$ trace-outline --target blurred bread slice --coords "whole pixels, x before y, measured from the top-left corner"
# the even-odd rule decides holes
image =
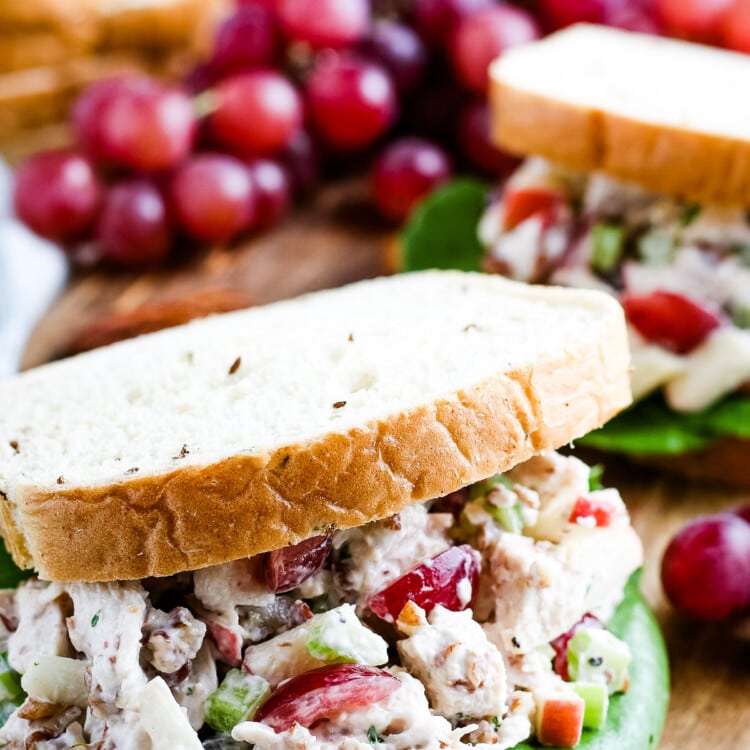
[[[750,99],[742,95],[750,78],[750,56],[694,44],[589,25],[577,25],[540,41],[509,50],[490,67],[490,93],[494,141],[514,154],[542,156],[576,170],[601,170],[621,180],[632,181],[652,191],[681,195],[702,202],[750,206]]]
[[[138,69],[142,63],[131,56],[94,56],[72,60],[61,65],[35,68],[0,75],[0,142],[44,125],[64,120],[67,116],[70,103],[82,87],[98,79]],[[0,150],[4,153],[6,149],[0,144]]]

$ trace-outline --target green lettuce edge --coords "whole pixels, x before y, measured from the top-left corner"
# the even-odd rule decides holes
[[[735,394],[718,402],[704,411],[692,413],[683,413],[672,411],[660,396],[638,402],[600,428],[579,439],[577,444],[606,451],[637,455],[677,455],[707,447],[721,438],[727,436],[750,440],[750,396]]]

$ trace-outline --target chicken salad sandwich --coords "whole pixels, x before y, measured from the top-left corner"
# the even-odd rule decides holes
[[[499,145],[527,158],[486,212],[478,230],[487,251],[487,268],[521,280],[600,289],[617,295],[625,306],[633,356],[633,393],[638,405],[588,441],[594,446],[634,453],[670,455],[687,454],[680,466],[746,481],[744,466],[748,450],[750,401],[750,234],[747,156],[750,151],[750,133],[738,111],[732,82],[746,80],[750,67],[746,56],[681,42],[582,24],[497,60],[490,70],[494,138]]]
[[[601,487],[595,471],[554,449],[602,423],[629,402],[627,341],[622,311],[606,294],[529,287],[488,275],[432,272],[366,282],[269,306],[215,317],[71,358],[0,383],[0,507],[3,537],[17,564],[36,573],[1,593],[0,745],[9,749],[90,747],[100,750],[300,749],[517,748],[534,747],[643,748],[657,745],[669,693],[666,660],[659,631],[636,586],[643,551],[618,491]]]

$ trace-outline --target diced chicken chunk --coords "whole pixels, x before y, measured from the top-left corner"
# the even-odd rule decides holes
[[[147,681],[139,662],[140,658],[142,631],[147,607],[145,591],[139,582],[128,583],[70,584],[68,588],[74,607],[73,616],[68,619],[70,638],[76,649],[87,657],[91,663],[90,684],[90,701],[104,716],[115,707],[120,709],[133,708],[137,703],[140,691]]]
[[[61,656],[72,656],[73,652],[68,635],[66,624],[66,616],[70,614],[70,601],[61,586],[32,579],[21,585],[17,591],[15,599],[18,627],[8,640],[8,657],[10,665],[22,675],[38,656],[54,655]]]
[[[455,613],[438,605],[418,626],[408,628],[409,637],[397,643],[403,665],[423,683],[432,708],[437,712],[453,720],[502,716],[505,710],[506,680],[504,662],[496,646],[489,642],[481,626],[474,620],[470,609]],[[410,603],[409,606],[421,611],[419,607]]]
[[[183,607],[176,607],[168,613],[161,610],[152,608],[148,612],[143,630],[145,644],[151,653],[149,661],[157,671],[168,674],[175,673],[196,657],[206,633],[206,625],[195,618],[189,610]]]

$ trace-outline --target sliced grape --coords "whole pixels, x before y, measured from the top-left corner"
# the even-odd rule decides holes
[[[315,536],[297,544],[267,553],[265,564],[265,579],[268,590],[274,593],[284,593],[295,588],[323,567],[332,547],[332,538],[328,536]]]
[[[390,673],[368,666],[344,664],[323,667],[292,678],[278,687],[256,713],[255,720],[267,724],[277,732],[286,731],[294,722],[307,727],[324,718],[330,718],[342,712],[350,712],[384,700],[400,687],[400,681]]]
[[[480,570],[480,555],[470,545],[461,545],[448,549],[425,562],[413,568],[381,590],[371,595],[367,601],[368,607],[383,620],[392,623],[396,621],[405,604],[410,601],[421,607],[428,615],[438,603],[449,610],[460,611],[469,606],[477,590]]]
[[[689,353],[703,342],[711,332],[723,324],[721,315],[681,294],[663,290],[657,290],[645,295],[628,295],[623,298],[622,303],[629,323],[647,340],[679,354]]]

